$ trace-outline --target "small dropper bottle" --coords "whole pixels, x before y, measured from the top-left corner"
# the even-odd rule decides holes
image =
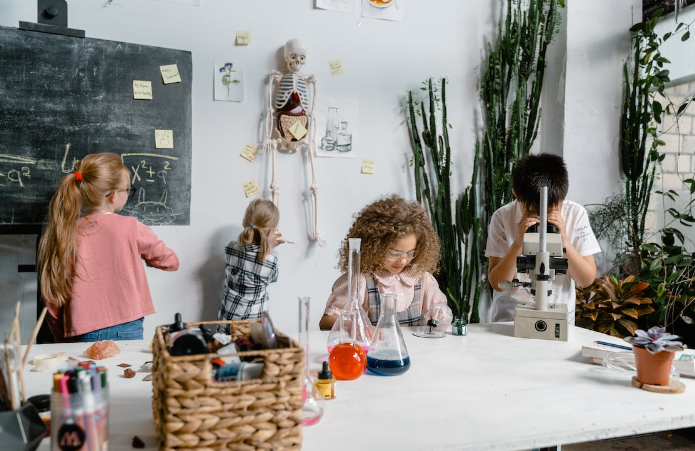
[[[327,361],[324,361],[322,369],[317,376],[316,386],[319,390],[325,399],[335,399],[335,392],[334,385],[335,381],[331,372],[329,369],[329,365]]]

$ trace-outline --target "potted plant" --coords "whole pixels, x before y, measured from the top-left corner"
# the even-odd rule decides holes
[[[679,337],[666,332],[664,327],[655,326],[646,331],[636,329],[635,336],[631,337],[626,337],[625,341],[632,344],[635,357],[637,375],[637,379],[644,384],[665,386],[669,384],[672,360],[676,351],[681,351],[686,348],[680,341],[676,341]]]

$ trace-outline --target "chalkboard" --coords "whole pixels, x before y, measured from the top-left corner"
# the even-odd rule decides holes
[[[78,38],[0,27],[0,232],[37,231],[45,221],[48,204],[63,175],[73,171],[74,162],[89,153],[112,152],[119,154],[130,171],[132,186],[138,189],[136,196],[128,201],[122,213],[136,217],[147,225],[188,225],[190,220],[191,157],[192,147],[191,120],[191,95],[192,61],[190,52],[128,43],[87,38]],[[134,80],[151,82],[152,100],[134,100]],[[173,148],[156,148],[155,130],[172,130]],[[177,65],[181,82],[164,84],[160,66]]]

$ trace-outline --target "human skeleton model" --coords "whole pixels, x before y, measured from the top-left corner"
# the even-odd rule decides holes
[[[274,204],[278,205],[279,195],[279,186],[276,179],[275,159],[276,151],[292,152],[297,151],[307,153],[310,161],[312,178],[310,188],[312,208],[313,230],[314,237],[320,246],[325,246],[325,242],[320,236],[317,229],[317,194],[318,186],[316,182],[314,166],[315,148],[315,125],[314,108],[316,88],[316,82],[313,75],[305,75],[300,72],[306,61],[307,53],[306,49],[298,39],[291,39],[284,45],[284,55],[289,73],[274,71],[270,74],[268,107],[265,126],[265,137],[263,145],[264,150],[272,152],[272,178],[270,187]],[[306,130],[306,134],[289,132],[297,122]]]

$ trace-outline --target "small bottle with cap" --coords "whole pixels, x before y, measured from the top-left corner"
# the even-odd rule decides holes
[[[335,382],[332,373],[329,369],[329,365],[327,361],[323,362],[322,370],[318,373],[317,377],[316,386],[322,394],[324,399],[335,399],[335,390],[334,386]]]

